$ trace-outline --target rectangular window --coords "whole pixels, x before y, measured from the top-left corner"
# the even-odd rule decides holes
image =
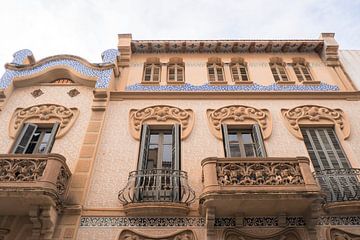
[[[225,124],[222,125],[223,136],[223,140],[225,151],[226,157],[266,157],[266,153],[262,137],[261,131],[259,125],[256,124],[251,128],[244,129],[230,126]]]
[[[45,154],[50,152],[54,141],[57,130],[58,130],[59,124],[55,123],[53,126],[44,128],[45,127],[39,127],[38,125],[30,123],[25,123],[19,135],[18,136],[13,148],[13,153],[24,154]]]

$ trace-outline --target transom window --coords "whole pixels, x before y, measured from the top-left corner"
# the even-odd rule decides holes
[[[144,67],[144,71],[143,82],[148,83],[156,83],[160,82],[160,71],[161,69],[160,64],[154,63],[146,63]]]
[[[28,154],[42,154],[49,153],[51,150],[57,130],[60,124],[56,123],[50,127],[39,127],[38,125],[30,123],[26,123],[23,127],[20,133],[17,138],[17,139],[13,148],[13,153]]]
[[[275,82],[284,81],[289,81],[284,64],[275,62],[277,63],[272,62],[270,65],[271,71],[274,78]]]
[[[171,83],[180,83],[184,82],[184,64],[178,63],[168,64],[168,82]]]
[[[242,81],[249,81],[248,73],[247,68],[244,63],[232,63],[230,67],[233,80],[233,81],[237,82]]]
[[[223,135],[223,140],[225,151],[226,157],[265,157],[266,153],[261,132],[259,125],[255,124],[250,128],[245,128],[245,129],[227,125],[223,123],[222,127]]]
[[[293,66],[293,68],[297,78],[300,82],[305,81],[312,81],[313,79],[307,66],[305,63],[295,63]]]
[[[207,64],[208,74],[209,82],[213,82],[214,83],[219,82],[223,82],[225,81],[224,77],[224,73],[222,64],[218,63],[209,63]]]

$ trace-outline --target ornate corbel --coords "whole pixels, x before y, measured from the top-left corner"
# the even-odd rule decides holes
[[[340,109],[333,109],[322,106],[314,105],[301,105],[303,106],[298,106],[291,109],[281,109],[281,112],[285,120],[285,123],[287,127],[294,136],[300,139],[304,139],[301,133],[300,125],[325,125],[330,123],[335,126],[335,130],[343,134],[343,139],[347,139],[350,134],[350,127],[348,119],[345,113]]]
[[[194,112],[190,109],[183,109],[171,106],[165,105],[156,105],[137,110],[139,109],[131,109],[129,115],[130,132],[135,139],[140,140],[140,133],[142,124],[148,124],[161,125],[172,124],[176,123],[181,125],[181,138],[184,139],[188,137],[193,127],[194,121]]]
[[[221,124],[223,123],[237,125],[250,125],[255,123],[259,125],[261,129],[263,134],[263,138],[266,139],[271,135],[272,127],[272,122],[270,112],[266,109],[258,109],[253,107],[241,105],[230,105],[215,110],[213,109],[208,109],[207,112],[208,121],[211,131],[218,139],[222,139]]]
[[[54,104],[41,104],[39,105],[32,106],[25,108],[17,108],[13,114],[10,122],[9,129],[9,133],[10,137],[14,138],[17,131],[21,128],[22,124],[26,122],[30,122],[38,124],[43,124],[59,122],[60,126],[55,138],[60,138],[71,128],[79,114],[79,110],[76,108],[68,108],[60,105]]]

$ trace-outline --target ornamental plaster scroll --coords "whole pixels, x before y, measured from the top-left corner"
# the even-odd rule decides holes
[[[360,234],[356,234],[352,233],[342,230],[333,228],[328,231],[327,238],[329,240],[360,240]]]
[[[163,125],[172,124],[176,123],[181,125],[181,139],[187,138],[191,132],[194,124],[194,112],[190,109],[182,109],[177,107],[165,105],[154,105],[156,106],[151,106],[141,109],[131,109],[129,115],[130,132],[135,139],[139,140],[140,136],[141,128],[143,124],[157,125]]]
[[[159,230],[159,234],[153,235],[155,234],[150,234],[152,235],[137,232],[130,230],[124,230],[120,233],[119,240],[154,240],[158,239],[165,240],[195,240],[197,239],[193,231],[189,230],[178,231],[174,233],[165,235],[160,231]]]
[[[280,230],[275,233],[272,229],[268,229],[271,231],[266,231],[265,229],[261,228],[256,228],[250,233],[236,229],[228,229],[224,231],[223,238],[221,239],[230,240],[240,239],[243,240],[280,240],[278,239],[285,240],[299,240],[304,239],[304,236],[300,236],[300,235],[296,230],[292,229],[290,229]]]
[[[257,123],[260,127],[262,131],[264,140],[266,139],[271,135],[272,127],[272,120],[268,109],[258,109],[253,107],[241,105],[230,105],[215,110],[213,109],[208,109],[207,112],[208,121],[211,131],[218,139],[222,139],[221,123],[222,124],[224,123],[234,125],[244,125]]]
[[[17,132],[21,127],[23,123],[29,122],[39,124],[43,124],[59,122],[60,125],[57,133],[56,138],[59,138],[65,135],[67,131],[71,128],[77,118],[79,114],[79,110],[76,108],[68,108],[60,105],[54,104],[39,104],[41,105],[36,105],[25,108],[17,108],[13,114],[9,126],[9,133],[10,137],[14,138]]]
[[[298,106],[291,109],[281,109],[281,112],[285,120],[286,125],[290,132],[296,137],[300,139],[304,139],[301,133],[300,125],[305,124],[315,125],[320,124],[328,124],[330,123],[334,125],[337,132],[342,133],[343,139],[347,139],[350,134],[350,127],[348,119],[345,113],[340,109],[333,109],[322,106],[314,105],[301,105],[303,106]]]

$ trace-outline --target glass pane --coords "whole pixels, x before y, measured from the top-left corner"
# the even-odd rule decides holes
[[[230,144],[230,156],[233,157],[241,157],[241,153],[240,151],[239,144]]]
[[[51,133],[52,132],[46,131],[48,132],[44,132],[46,133],[44,134],[42,139],[41,142],[46,143],[48,143],[50,139]]]
[[[154,168],[158,167],[156,165],[158,157],[158,146],[156,145],[150,145],[149,147],[147,159],[147,166],[150,166]]]
[[[163,142],[164,140],[163,144],[170,144],[171,146],[172,142],[172,134],[167,133],[165,134],[164,135],[164,139]]]
[[[242,139],[244,144],[251,144],[253,143],[252,134],[250,133],[243,133],[242,135]]]
[[[158,144],[159,142],[159,137],[158,133],[151,133],[150,138],[150,144]]]
[[[163,148],[163,157],[162,162],[163,168],[171,168],[172,166],[172,145],[164,145]]]
[[[255,151],[254,144],[244,144],[244,146],[246,157],[252,157],[256,156]]]
[[[41,143],[43,144],[40,144],[38,151],[38,153],[44,153],[46,149],[47,144],[45,143]]]
[[[30,154],[33,153],[36,145],[36,142],[31,142],[28,146],[28,147],[25,152],[26,153]]]

